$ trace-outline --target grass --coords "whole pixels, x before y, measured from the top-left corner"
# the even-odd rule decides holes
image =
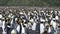
[[[60,0],[0,0],[0,6],[60,6]]]

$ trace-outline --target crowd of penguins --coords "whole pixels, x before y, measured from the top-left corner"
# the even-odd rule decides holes
[[[39,10],[35,9],[37,8],[33,9],[27,9],[21,8],[23,9],[13,8],[5,8],[1,9],[0,7],[0,28],[2,28],[3,32],[1,33],[6,34],[31,34],[28,32],[33,31],[30,33],[35,34],[35,33],[44,34],[56,34],[57,30],[60,26],[60,11],[54,10],[45,9],[44,11],[43,9]]]

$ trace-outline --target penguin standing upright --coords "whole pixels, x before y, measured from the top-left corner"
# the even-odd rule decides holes
[[[38,23],[40,22],[36,23],[36,32],[40,33],[40,23]]]
[[[25,27],[21,22],[22,28],[22,34],[25,34],[25,28],[23,27]]]
[[[44,32],[45,27],[44,26],[43,22],[41,22],[40,25],[40,34],[43,34]]]
[[[32,31],[33,29],[35,32],[36,28],[36,23],[34,22],[32,27]]]
[[[3,23],[2,27],[3,33],[6,33],[5,28],[5,21],[1,22]]]
[[[57,23],[56,22],[55,17],[51,22],[52,27],[53,25],[54,30],[56,30]]]
[[[17,33],[17,34],[21,34],[22,28],[21,23],[18,19],[17,25],[17,29],[16,27]]]

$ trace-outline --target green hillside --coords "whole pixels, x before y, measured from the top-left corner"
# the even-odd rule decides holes
[[[60,6],[60,0],[0,0],[0,6]]]

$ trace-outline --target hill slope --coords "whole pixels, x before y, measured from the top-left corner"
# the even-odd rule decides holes
[[[0,0],[0,6],[60,6],[60,0]]]

